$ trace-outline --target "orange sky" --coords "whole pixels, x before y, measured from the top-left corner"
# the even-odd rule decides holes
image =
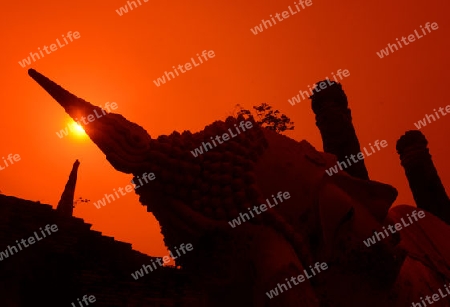
[[[415,129],[414,123],[436,108],[450,104],[445,93],[450,81],[448,53],[450,1],[442,0],[413,3],[409,0],[351,1],[313,1],[313,5],[257,35],[249,31],[262,21],[295,5],[293,1],[159,1],[151,0],[120,17],[115,11],[127,3],[122,0],[98,1],[9,1],[3,4],[1,23],[2,57],[0,131],[1,144],[0,157],[18,153],[22,159],[0,172],[0,190],[5,194],[57,205],[75,158],[80,160],[76,197],[89,198],[91,203],[78,205],[73,213],[103,233],[133,244],[135,249],[157,256],[167,255],[158,223],[139,202],[136,194],[130,193],[98,210],[92,204],[105,194],[128,184],[132,176],[116,172],[106,160],[103,153],[88,139],[83,140],[70,136],[61,139],[55,134],[67,125],[69,117],[59,105],[27,75],[27,69],[32,67],[80,97],[100,107],[109,101],[118,103],[117,112],[144,127],[152,137],[186,129],[196,132],[213,121],[230,115],[238,103],[248,108],[265,101],[295,121],[295,130],[286,134],[297,140],[306,139],[321,151],[322,144],[308,100],[292,106],[286,100],[339,69],[349,69],[350,76],[341,81],[348,97],[356,130],[362,147],[375,140],[387,140],[389,146],[365,161],[372,179],[392,184],[400,191],[397,203],[414,203],[395,149],[395,142],[406,130]],[[447,144],[450,121],[449,115],[422,129],[429,141],[432,155],[444,186],[450,186],[449,160],[450,148]],[[375,54],[397,38],[411,34],[427,22],[438,22],[439,29],[382,59]],[[215,57],[159,87],[152,82],[175,65],[184,64],[203,50],[214,50]],[[69,31],[78,31],[81,37],[23,69],[18,63],[32,52],[54,43]]]

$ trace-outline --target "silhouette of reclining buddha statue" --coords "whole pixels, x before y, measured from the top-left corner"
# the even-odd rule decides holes
[[[450,280],[450,250],[446,245],[450,236],[450,228],[444,221],[447,217],[434,215],[425,208],[406,205],[391,207],[397,196],[397,190],[392,186],[371,180],[363,163],[330,176],[324,171],[335,165],[341,157],[359,150],[359,144],[353,127],[346,97],[340,84],[335,83],[321,91],[316,91],[312,97],[312,104],[323,139],[325,152],[319,152],[305,140],[299,142],[257,125],[252,118],[245,119],[241,116],[214,122],[198,133],[178,132],[153,138],[139,125],[129,121],[119,114],[109,113],[83,127],[91,139],[96,144],[116,170],[139,177],[144,173],[154,172],[156,179],[136,190],[140,201],[159,221],[165,243],[170,250],[187,242],[193,243],[193,251],[175,260],[182,270],[195,277],[193,282],[206,293],[209,306],[409,306],[427,295],[431,295]],[[102,111],[99,107],[77,97],[31,68],[28,74],[55,99],[73,119]],[[202,144],[238,125],[243,119],[252,122],[253,127],[197,157],[190,152]],[[227,222],[265,203],[280,191],[289,191],[290,198],[234,228]],[[326,262],[328,269],[288,289],[270,299],[266,293],[318,263]],[[426,216],[369,247],[363,241],[379,232],[422,210]],[[439,300],[434,306],[449,306],[450,297]],[[415,162],[402,164],[410,168]],[[422,190],[422,198],[427,196]]]

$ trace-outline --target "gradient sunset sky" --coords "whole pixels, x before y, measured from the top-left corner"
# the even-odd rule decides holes
[[[308,99],[292,107],[287,100],[340,69],[348,69],[351,75],[341,81],[348,98],[356,131],[362,148],[376,140],[387,140],[388,146],[365,160],[371,179],[391,184],[399,190],[398,204],[415,204],[395,150],[395,142],[407,130],[416,129],[413,124],[436,109],[450,104],[447,92],[450,82],[449,72],[450,4],[448,0],[426,1],[344,1],[314,0],[312,5],[255,36],[250,30],[272,15],[294,8],[294,1],[162,1],[150,0],[120,17],[115,11],[128,3],[123,0],[97,1],[8,1],[3,6],[1,21],[2,55],[0,59],[2,89],[0,93],[0,158],[19,153],[21,160],[0,172],[0,190],[5,194],[56,206],[75,160],[80,159],[76,196],[91,199],[90,203],[77,205],[73,214],[92,224],[94,229],[119,240],[132,243],[135,249],[154,256],[165,256],[166,252],[158,222],[138,201],[138,196],[132,192],[98,210],[92,204],[114,189],[128,185],[133,176],[118,172],[107,162],[103,153],[88,139],[72,135],[60,138],[55,134],[68,124],[70,118],[58,104],[27,75],[27,68],[34,68],[76,95],[98,106],[104,106],[106,102],[117,102],[117,112],[145,128],[152,137],[177,131],[190,130],[195,133],[215,120],[222,120],[233,113],[237,103],[247,108],[266,102],[295,121],[295,129],[285,134],[296,140],[306,139],[321,151],[322,143]],[[450,131],[450,116],[445,116],[421,129],[428,139],[430,150],[444,186],[450,187],[448,135]],[[204,50],[214,50],[215,57],[159,87],[152,82],[177,65],[184,64]],[[437,22],[438,29],[382,59],[375,54],[398,38],[412,34],[427,22]],[[24,68],[17,63],[39,49],[54,43],[69,31],[81,33],[79,38]]]

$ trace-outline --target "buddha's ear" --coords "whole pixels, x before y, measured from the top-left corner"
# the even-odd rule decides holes
[[[363,205],[376,220],[381,223],[384,221],[388,214],[390,208],[397,197],[398,193],[394,187],[390,185],[381,183],[376,181],[359,179],[348,175],[340,176],[339,180],[335,180],[335,184],[350,195],[356,201]]]
[[[318,207],[324,242],[327,246],[332,243],[339,227],[351,218],[358,219],[355,223],[354,231],[361,231],[361,235],[366,235],[366,229],[369,224],[373,227],[377,224],[381,224],[385,219],[391,206],[397,195],[397,190],[389,185],[373,181],[358,179],[345,174],[343,175],[338,175],[325,181],[318,197],[319,202]]]

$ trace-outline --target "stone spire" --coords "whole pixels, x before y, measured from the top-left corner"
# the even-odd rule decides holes
[[[450,201],[442,184],[439,176],[432,160],[432,158],[427,147],[428,143],[424,135],[419,130],[412,130],[406,132],[397,142],[396,148],[409,183],[417,207],[425,210],[440,218],[449,225],[450,223]]]
[[[73,216],[74,200],[74,196],[77,178],[77,173],[80,162],[77,159],[74,164],[68,180],[59,202],[56,210],[60,212],[66,216]]]
[[[33,69],[29,69],[28,74],[46,91],[54,98],[75,121],[83,117],[87,118],[94,116],[94,121],[86,123],[79,122],[89,137],[99,148],[106,156],[106,158],[116,170],[126,173],[132,173],[136,175],[142,174],[142,163],[148,159],[148,155],[152,139],[145,129],[138,125],[129,121],[119,114],[109,113],[102,109],[74,95],[43,75]]]
[[[322,137],[324,151],[333,154],[337,156],[338,161],[347,161],[351,154],[356,155],[361,151],[359,142],[352,123],[351,111],[348,107],[348,103],[347,98],[342,88],[341,84],[327,80],[318,82],[311,97],[312,101],[312,109],[316,116],[316,125],[319,129]],[[348,174],[361,179],[369,179],[368,173],[363,159],[344,169]],[[322,84],[323,90],[318,87]],[[323,88],[323,83],[327,85]]]

